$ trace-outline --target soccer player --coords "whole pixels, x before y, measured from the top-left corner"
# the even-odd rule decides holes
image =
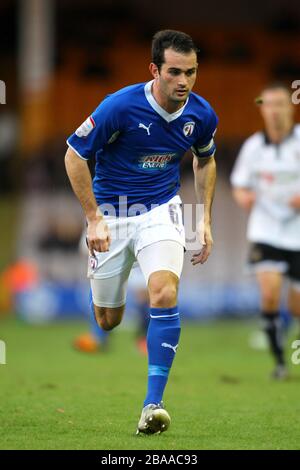
[[[217,123],[216,114],[206,100],[192,92],[197,72],[197,50],[191,37],[180,31],[164,30],[155,34],[152,44],[151,81],[126,87],[106,97],[95,111],[67,140],[69,147],[65,156],[66,169],[74,191],[84,210],[87,221],[87,235],[90,253],[88,275],[90,279],[96,319],[104,330],[111,330],[121,322],[126,299],[126,283],[133,264],[137,259],[146,281],[150,302],[150,320],[147,337],[148,357],[148,388],[137,431],[148,434],[166,431],[170,423],[170,416],[163,406],[162,398],[179,341],[180,323],[177,301],[178,284],[183,264],[185,240],[181,209],[181,199],[177,194],[180,184],[179,163],[186,151],[192,147],[196,192],[199,202],[204,205],[203,244],[190,260],[195,265],[206,261],[212,249],[211,210],[215,185],[216,172],[214,156],[215,148],[213,137]],[[95,155],[96,159],[95,177],[92,184],[87,161]]]
[[[234,197],[239,206],[250,212],[248,227],[248,238],[251,243],[249,262],[256,274],[261,296],[261,313],[264,323],[264,328],[276,366],[272,376],[277,379],[284,379],[287,375],[282,336],[282,326],[279,315],[282,282],[284,274],[290,279],[289,298],[289,309],[292,314],[300,319],[300,126],[294,124],[294,110],[289,89],[279,83],[264,88],[258,102],[265,127],[264,131],[256,133],[246,140],[237,158],[231,177]]]

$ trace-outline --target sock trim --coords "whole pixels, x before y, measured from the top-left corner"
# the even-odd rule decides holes
[[[168,308],[160,307],[150,307],[150,314],[154,315],[159,314],[163,315],[166,314],[170,315],[178,312],[178,305],[173,306],[175,307],[166,307]]]
[[[161,376],[168,377],[170,369],[168,367],[155,365],[149,365],[148,368],[148,376]]]
[[[178,313],[167,315],[151,315],[150,313],[150,318],[169,318],[177,316],[179,316],[179,312],[176,312]]]

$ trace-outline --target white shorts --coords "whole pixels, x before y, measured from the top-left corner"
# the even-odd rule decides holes
[[[180,196],[176,196],[167,203],[161,205],[144,214],[128,218],[104,217],[111,233],[112,241],[109,251],[104,253],[96,253],[96,257],[89,256],[88,277],[90,278],[94,305],[114,308],[125,304],[128,278],[134,262],[138,261],[147,284],[150,275],[154,272],[162,270],[168,270],[180,277],[182,271],[185,242],[185,234],[182,217]]]

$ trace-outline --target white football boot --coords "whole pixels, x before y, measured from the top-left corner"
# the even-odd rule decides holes
[[[148,434],[159,434],[167,430],[170,425],[171,419],[167,411],[163,408],[163,404],[162,403],[158,404],[149,404],[143,408],[136,433],[137,434],[141,433]]]
[[[277,364],[274,370],[271,375],[271,378],[279,381],[282,380],[287,380],[289,377],[288,371],[285,365],[279,364]]]

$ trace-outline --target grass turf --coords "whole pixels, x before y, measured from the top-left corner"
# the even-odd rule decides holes
[[[106,353],[89,356],[72,350],[70,344],[75,335],[86,327],[79,323],[59,324],[35,327],[26,325],[13,319],[7,319],[0,322],[0,339],[5,340],[7,347],[7,365],[0,365],[0,449],[102,449],[110,450],[125,449],[180,449],[300,449],[299,417],[300,413],[299,391],[300,383],[300,366],[290,366],[292,378],[287,382],[275,383],[268,378],[273,363],[265,351],[253,351],[248,346],[248,337],[255,325],[234,321],[195,326],[184,325],[180,346],[165,395],[165,403],[173,421],[168,432],[158,436],[134,436],[146,388],[146,359],[136,351],[132,332],[125,330],[116,330],[112,337],[110,350]]]

